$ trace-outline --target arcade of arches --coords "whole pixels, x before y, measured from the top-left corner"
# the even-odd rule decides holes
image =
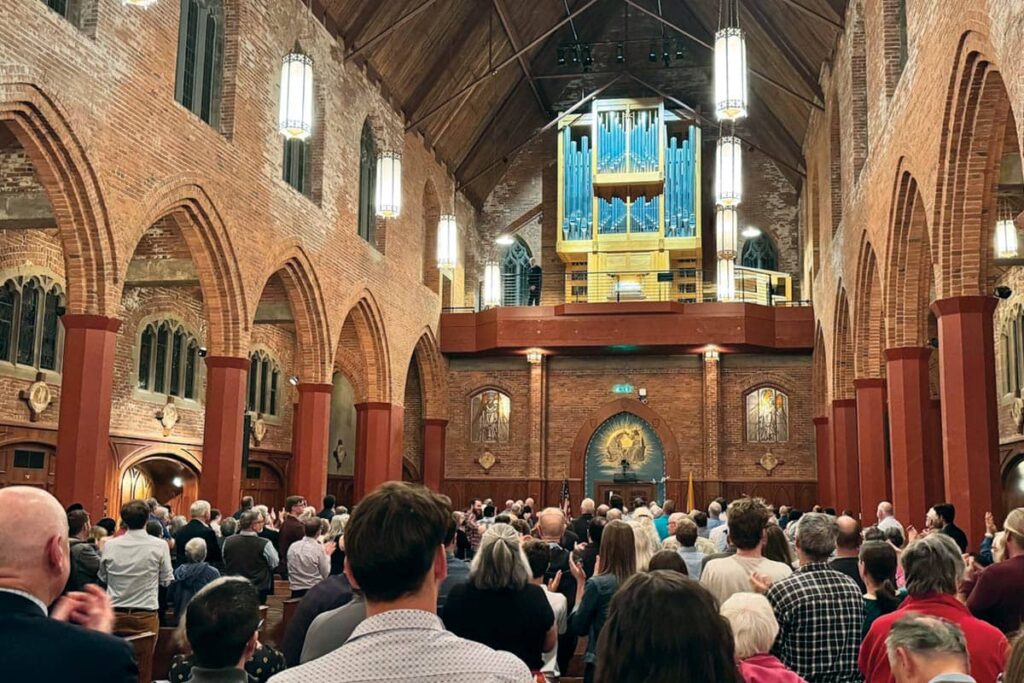
[[[574,501],[618,488],[681,499],[692,476],[698,499],[752,494],[804,508],[819,502],[872,517],[877,501],[892,499],[898,517],[919,524],[930,504],[954,502],[972,539],[980,538],[983,512],[1024,505],[1024,259],[995,247],[997,222],[1023,226],[1022,140],[1024,41],[1007,27],[1015,2],[811,1],[834,18],[830,26],[779,2],[820,39],[769,59],[777,85],[752,80],[740,217],[749,234],[736,245],[735,297],[718,285],[712,191],[717,128],[676,108],[673,97],[710,112],[710,93],[671,90],[671,76],[622,77],[604,96],[654,104],[669,134],[688,137],[691,179],[708,187],[674,201],[665,177],[665,217],[627,192],[616,224],[613,203],[588,195],[572,215],[571,160],[590,144],[574,119],[545,127],[580,98],[558,75],[553,42],[540,43],[518,74],[515,62],[467,92],[453,70],[479,71],[463,58],[429,57],[422,81],[400,67],[409,37],[443,29],[432,11],[356,50],[399,16],[345,19],[330,0],[310,15],[299,0],[268,3],[258,12],[232,0],[210,4],[201,21],[224,27],[190,61],[178,59],[178,45],[196,45],[181,23],[182,2],[161,0],[143,13],[116,3],[12,1],[0,29],[0,483],[43,486],[101,516],[132,496],[153,495],[181,514],[198,497],[228,511],[246,491],[275,508],[292,492],[316,500],[329,491],[349,505],[389,478],[420,481],[464,504],[474,495],[558,503],[564,485]],[[275,124],[281,58],[299,41],[315,68],[312,134],[284,144]],[[400,207],[382,213],[376,188],[387,181],[387,153],[401,157]],[[437,270],[438,228],[454,216],[453,266]],[[597,45],[619,14],[598,10],[579,24]],[[514,11],[526,42],[560,19]],[[667,228],[671,201],[694,202],[677,227]],[[638,14],[629,29],[661,35],[657,18]],[[467,36],[484,35],[466,15]],[[526,306],[536,285],[541,305]],[[571,241],[584,228],[594,239]]]

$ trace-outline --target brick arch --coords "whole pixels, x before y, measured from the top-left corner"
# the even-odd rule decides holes
[[[885,321],[886,346],[890,348],[902,346],[923,346],[928,338],[928,315],[934,287],[933,250],[930,244],[928,217],[917,181],[910,171],[903,169],[905,160],[901,160],[894,185],[891,203],[889,237],[884,271]]]
[[[854,293],[853,328],[855,356],[854,361],[855,377],[860,378],[877,378],[883,376],[885,366],[883,357],[884,335],[884,313],[882,292],[875,251],[865,231],[861,237]]]
[[[851,331],[851,319],[846,291],[844,286],[840,284],[837,290],[836,304],[834,308],[832,357],[831,396],[833,401],[853,398],[854,360],[853,342]]]
[[[285,245],[271,261],[273,270],[263,274],[259,280],[262,284],[261,292],[274,273],[279,276],[287,294],[295,326],[299,376],[304,383],[331,383],[332,365],[330,324],[323,293],[316,270],[305,251],[296,243]]]
[[[815,340],[812,358],[812,407],[814,416],[826,416],[828,412],[829,397],[828,386],[828,361],[825,341],[820,323],[816,325]]]
[[[433,180],[429,179],[424,183],[422,198],[423,248],[423,283],[435,293],[440,293],[441,276],[436,263],[436,248],[438,224],[441,213],[441,209],[437,191]]]
[[[335,367],[346,375],[355,390],[358,402],[389,402],[392,396],[390,351],[382,314],[372,294],[365,289],[348,311],[343,324],[335,357]]]
[[[971,30],[961,37],[949,83],[940,148],[938,181],[936,185],[936,247],[939,276],[936,283],[938,298],[983,294],[987,288],[987,269],[992,256],[991,239],[996,213],[996,189],[1007,124],[1014,122],[1010,102],[999,68],[984,55],[990,52],[988,40]]]
[[[586,452],[587,447],[595,431],[609,418],[622,412],[628,412],[648,422],[659,436],[663,446],[666,468],[669,477],[675,480],[681,480],[681,473],[678,443],[675,436],[659,413],[637,400],[629,398],[621,398],[608,402],[597,408],[584,420],[576,434],[570,453],[570,478],[582,481],[584,476]]]
[[[447,395],[447,374],[443,357],[440,352],[438,343],[433,331],[426,327],[418,340],[412,354],[412,360],[416,362],[420,377],[424,406],[424,419],[447,419],[448,415]]]
[[[39,181],[45,190],[52,206],[64,257],[69,312],[77,314],[94,314],[115,316],[119,306],[119,274],[116,268],[118,260],[117,248],[99,181],[79,139],[59,105],[36,85],[15,80],[6,81],[0,75],[0,122],[7,125],[32,162]]]

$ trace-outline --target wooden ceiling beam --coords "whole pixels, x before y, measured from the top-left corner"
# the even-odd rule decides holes
[[[517,54],[517,59],[541,110],[542,116],[549,118],[553,113],[551,106],[545,98],[531,72],[531,68],[524,55],[520,51],[520,42],[514,28],[508,18],[506,9],[503,0],[493,0],[493,4],[504,32],[512,48],[513,52]]]
[[[390,25],[365,42],[349,51],[344,58],[345,63],[349,61],[413,19],[434,4],[438,0],[423,0],[425,1],[396,20]],[[379,7],[375,2],[370,4]]]
[[[459,158],[455,173],[456,177],[460,176],[464,171],[466,165],[473,156],[478,148],[486,138],[486,133],[493,127],[521,84],[524,76],[520,76],[511,89],[507,92],[498,105],[490,112],[485,124],[478,129],[475,134],[465,153]]]
[[[806,65],[800,52],[790,40],[786,32],[782,31],[773,20],[756,1],[741,0],[741,5],[750,14],[754,21],[785,58],[792,69],[808,89],[819,101],[824,102],[824,95],[815,73]]]
[[[353,45],[358,41],[362,39],[363,35],[376,17],[382,5],[375,2],[370,2],[364,4],[348,29],[342,36],[345,45]],[[340,28],[343,24],[334,16],[336,25]]]
[[[837,21],[824,15],[813,9],[804,5],[796,0],[782,0],[784,3],[804,12],[828,24],[833,28],[841,32],[845,30],[843,21]]]

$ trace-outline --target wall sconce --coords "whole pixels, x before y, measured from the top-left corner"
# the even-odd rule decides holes
[[[703,356],[705,361],[717,361],[720,359],[720,355],[719,351],[715,350],[708,350],[703,352]]]
[[[527,351],[526,357],[529,364],[539,364],[542,362],[543,354],[540,350],[534,349]]]
[[[640,387],[637,391],[638,399],[641,403],[646,405],[648,401],[648,395],[646,387]]]

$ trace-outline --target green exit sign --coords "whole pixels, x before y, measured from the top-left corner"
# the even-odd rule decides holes
[[[630,394],[634,393],[634,386],[630,384],[615,384],[612,388],[612,392],[616,394]]]

